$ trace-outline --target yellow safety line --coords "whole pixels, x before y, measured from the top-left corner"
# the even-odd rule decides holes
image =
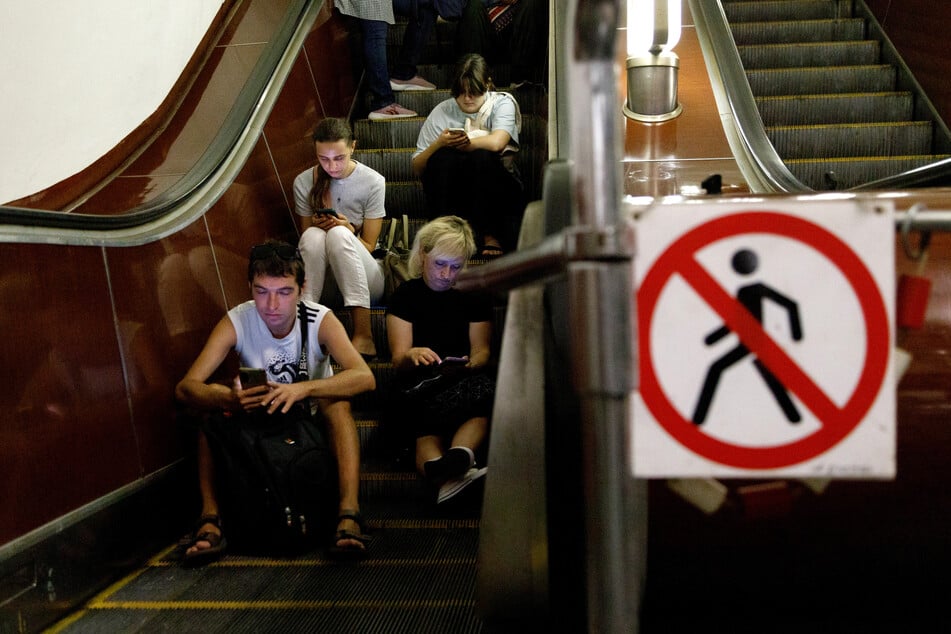
[[[128,609],[151,610],[182,609],[232,610],[241,609],[256,609],[279,610],[302,609],[310,610],[347,608],[368,609],[394,608],[399,609],[421,608],[426,609],[471,607],[476,603],[472,600],[447,599],[419,601],[413,600],[382,601],[376,600],[360,600],[350,601],[330,600],[308,601],[304,600],[288,601],[279,600],[261,601],[130,601],[90,604],[88,609]]]
[[[250,568],[297,567],[311,567],[338,566],[338,562],[320,559],[301,559],[287,560],[263,558],[249,558],[245,559],[225,559],[209,563],[206,567],[246,567]],[[424,565],[429,566],[473,565],[477,562],[473,556],[451,559],[428,559],[370,560],[348,564],[348,566],[369,567],[416,566]],[[179,562],[157,561],[148,565],[152,567],[170,567],[179,565]]]

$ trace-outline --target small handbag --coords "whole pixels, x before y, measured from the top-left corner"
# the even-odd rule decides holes
[[[382,266],[385,282],[384,299],[390,298],[400,284],[410,279],[409,260],[410,251],[409,236],[409,222],[408,217],[405,213],[399,222],[396,218],[391,219],[388,236],[382,258]],[[396,238],[397,228],[400,224],[402,228],[401,237]]]

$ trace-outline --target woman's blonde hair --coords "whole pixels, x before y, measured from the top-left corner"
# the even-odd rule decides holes
[[[410,274],[414,277],[420,277],[422,270],[422,259],[424,255],[435,254],[455,258],[462,258],[466,261],[474,255],[477,247],[472,229],[467,221],[457,216],[452,215],[439,217],[429,222],[417,231],[413,243],[409,259]]]

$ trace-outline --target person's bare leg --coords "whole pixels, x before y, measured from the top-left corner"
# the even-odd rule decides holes
[[[425,472],[424,465],[427,461],[440,458],[444,452],[442,442],[439,436],[435,435],[429,435],[417,438],[416,445],[416,467],[419,474],[425,476]]]
[[[219,515],[219,511],[214,486],[214,465],[210,449],[204,433],[199,432],[197,463],[199,480],[199,486],[202,503],[201,517]],[[220,529],[214,523],[205,523],[197,528],[196,535],[206,532],[221,535]],[[205,540],[198,540],[185,553],[190,554],[210,548],[211,544]]]
[[[333,401],[322,399],[320,405],[328,423],[331,445],[338,464],[339,493],[340,501],[338,512],[342,514],[360,512],[359,500],[360,454],[359,439],[355,422],[352,416],[349,401],[345,400]],[[362,530],[357,522],[348,518],[338,522],[337,530],[343,530],[356,534],[361,534]],[[338,547],[363,549],[364,545],[356,540],[343,540],[337,543]]]
[[[466,447],[474,451],[481,445],[487,435],[488,421],[488,417],[477,417],[468,420],[459,427],[453,436],[451,446],[461,446]]]
[[[354,306],[350,308],[350,312],[353,325],[353,330],[352,343],[354,347],[361,355],[373,357],[377,354],[375,343],[372,336],[371,317],[371,312],[370,308]]]

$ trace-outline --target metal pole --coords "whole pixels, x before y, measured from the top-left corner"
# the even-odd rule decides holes
[[[646,517],[646,508],[635,508],[635,485],[631,463],[628,400],[634,381],[632,270],[630,259],[579,258],[568,262],[569,311],[573,336],[571,343],[572,379],[580,401],[586,547],[586,576],[588,632],[637,632],[641,581],[643,577],[645,554],[636,516]],[[625,233],[622,223],[618,162],[619,156],[616,44],[621,3],[608,0],[579,0],[569,39],[574,45],[570,58],[570,87],[572,180],[576,227],[588,227],[591,236],[612,235],[621,247]],[[633,255],[633,240],[621,249]]]

